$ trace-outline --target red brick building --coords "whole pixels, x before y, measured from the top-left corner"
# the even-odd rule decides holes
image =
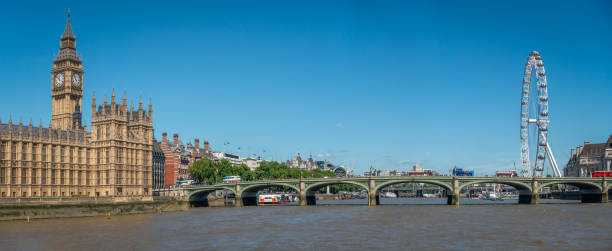
[[[160,145],[165,157],[165,163],[164,167],[165,177],[164,176],[165,183],[165,187],[168,187],[176,183],[178,167],[179,158],[178,154],[172,151],[168,143],[167,137],[167,133],[165,131],[162,135],[162,141]]]
[[[199,139],[194,139],[194,145],[189,144],[185,145],[179,140],[179,136],[177,133],[173,134],[173,138],[172,142],[168,141],[166,131],[162,135],[162,141],[160,145],[165,157],[165,187],[169,187],[177,184],[178,181],[191,179],[189,172],[189,168],[195,160],[203,158],[213,158],[210,150],[208,141],[204,141],[204,148],[199,148]]]

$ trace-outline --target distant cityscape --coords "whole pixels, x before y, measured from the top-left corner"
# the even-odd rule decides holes
[[[169,141],[164,131],[161,142],[154,141],[154,155],[163,157],[157,160],[153,160],[154,165],[153,169],[154,181],[153,187],[158,189],[171,187],[181,184],[192,179],[189,174],[189,167],[197,160],[204,158],[214,161],[227,160],[235,166],[246,165],[253,171],[264,161],[261,157],[243,157],[230,153],[213,151],[208,141],[204,141],[204,145],[201,149],[199,139],[195,139],[193,143],[184,144],[179,138],[179,134],[173,134],[173,140]],[[612,134],[605,143],[591,143],[587,141],[571,150],[571,157],[563,169],[565,177],[592,177],[594,172],[601,172],[610,171],[612,160]],[[373,168],[369,171],[363,172],[360,176],[440,176],[445,175],[468,176],[474,176],[476,171],[457,167],[449,168],[449,173],[440,173],[431,169],[424,168],[417,163],[409,170],[390,170]],[[285,164],[290,168],[296,168],[304,170],[312,170],[317,169],[333,171],[338,176],[359,176],[360,174],[353,173],[344,166],[334,164],[325,160],[314,160],[311,155],[305,161],[298,152],[294,159],[286,160]],[[519,176],[518,170],[499,170],[490,175],[501,177],[514,177]]]
[[[174,133],[172,140],[168,140],[167,133],[163,132],[161,141],[154,140],[153,147],[153,156],[159,156],[152,161],[153,185],[153,189],[161,189],[183,184],[187,181],[191,182],[192,178],[189,173],[189,167],[196,161],[204,158],[209,159],[215,162],[222,160],[226,160],[235,166],[245,165],[252,171],[256,170],[262,162],[271,160],[264,160],[261,156],[251,157],[243,157],[235,154],[224,152],[220,152],[212,150],[208,141],[204,141],[203,147],[200,147],[200,140],[196,138],[193,143],[184,143],[179,137],[179,133]],[[311,155],[307,160],[303,160],[299,152],[294,159],[288,160],[285,163],[287,167],[310,171],[316,169],[333,171],[336,176],[346,176],[352,174],[345,166],[337,165],[325,160],[314,160]]]

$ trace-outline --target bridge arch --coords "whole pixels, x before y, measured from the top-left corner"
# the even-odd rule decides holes
[[[564,184],[573,186],[577,187],[581,190],[591,190],[602,193],[601,192],[603,191],[601,184],[599,184],[595,182],[583,181],[574,180],[570,181],[556,181],[544,182],[540,183],[538,187],[538,191],[543,188],[551,185],[558,184]]]
[[[393,180],[389,181],[386,181],[376,185],[374,192],[375,196],[382,189],[388,186],[396,184],[409,183],[422,183],[440,186],[441,187],[447,190],[452,191],[452,189],[451,184],[450,184],[435,180]]]
[[[301,202],[304,205],[316,205],[316,197],[315,192],[320,189],[324,187],[329,185],[342,184],[349,184],[356,185],[367,191],[369,195],[370,190],[367,183],[364,183],[356,181],[347,180],[329,179],[330,180],[321,181],[306,185],[304,189],[305,200],[306,199],[305,203]]]
[[[231,193],[236,194],[235,189],[227,187],[208,187],[204,189],[199,189],[193,190],[188,192],[187,198],[190,204],[196,206],[209,206],[208,195],[211,193],[222,190],[229,190]]]
[[[329,185],[342,184],[351,184],[356,185],[361,187],[365,190],[369,192],[370,188],[369,190],[368,184],[361,183],[361,182],[345,180],[338,180],[330,179],[329,181],[315,182],[317,183],[310,184],[305,187],[305,192],[307,193],[316,191],[321,188]]]
[[[537,202],[537,196],[533,197],[533,191],[532,187],[531,180],[521,180],[503,179],[493,178],[491,179],[482,179],[467,181],[460,183],[454,196],[457,197],[457,201],[461,200],[460,199],[460,194],[462,190],[467,188],[472,185],[477,184],[500,184],[510,186],[518,190],[518,204],[531,204]]]
[[[543,182],[538,186],[538,190],[547,186],[557,184],[565,184],[573,186],[579,188],[580,195],[580,199],[582,203],[599,203],[603,201],[607,201],[607,197],[608,195],[601,183],[597,181],[575,180],[556,180],[558,181]]]
[[[463,183],[458,186],[458,192],[471,185],[476,184],[483,184],[487,183],[500,184],[511,186],[515,188],[522,194],[531,194],[532,190],[531,185],[519,181],[505,180],[491,179],[493,180],[481,180],[471,181]]]
[[[375,188],[371,194],[373,200],[372,202],[380,206],[381,202],[379,194],[384,188],[397,184],[418,183],[422,183],[430,185],[434,185],[439,187],[443,189],[441,192],[443,197],[445,197],[452,194],[452,186],[450,183],[446,183],[442,181],[436,180],[425,180],[403,179],[405,180],[399,179],[401,180],[394,180],[384,181],[376,184]]]
[[[257,192],[265,188],[276,187],[281,187],[293,189],[298,195],[300,191],[299,186],[290,183],[282,182],[269,182],[267,183],[258,183],[246,185],[240,188],[240,195],[239,197],[242,201],[242,205],[247,206],[257,206]]]
[[[251,184],[243,186],[241,186],[240,191],[241,189],[241,193],[247,192],[258,191],[264,188],[273,187],[283,187],[290,188],[296,191],[297,192],[299,192],[299,187],[295,185],[286,183],[277,183],[271,182],[271,183]]]

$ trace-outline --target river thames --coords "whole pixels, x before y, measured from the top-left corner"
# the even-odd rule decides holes
[[[268,206],[233,208],[228,207],[194,208],[187,211],[123,216],[36,220],[29,223],[22,221],[12,221],[0,222],[0,250],[221,250],[228,249],[285,250],[289,249],[312,250],[340,250],[391,249],[395,250],[452,249],[460,250],[477,249],[492,249],[507,250],[516,249],[575,250],[610,250],[612,246],[612,203],[596,204],[568,204],[562,201],[554,201],[550,204],[530,205],[513,205],[506,201],[492,204],[481,204],[474,202],[470,205],[455,206],[422,204],[445,203],[443,199],[383,199],[382,204],[413,204],[409,205],[384,205],[372,207],[351,204],[361,204],[362,200],[344,201],[319,201],[320,206]],[[462,203],[469,204],[468,199],[462,199]]]

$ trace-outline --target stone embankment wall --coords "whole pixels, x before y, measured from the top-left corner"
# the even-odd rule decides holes
[[[80,217],[95,216],[120,215],[148,213],[153,213],[177,211],[185,211],[189,209],[189,203],[186,201],[167,198],[156,198],[154,199],[149,197],[149,199],[136,199],[116,198],[100,200],[78,201],[63,201],[59,200],[51,201],[18,201],[10,202],[0,201],[0,220],[26,220],[29,215],[29,219],[55,218]]]

